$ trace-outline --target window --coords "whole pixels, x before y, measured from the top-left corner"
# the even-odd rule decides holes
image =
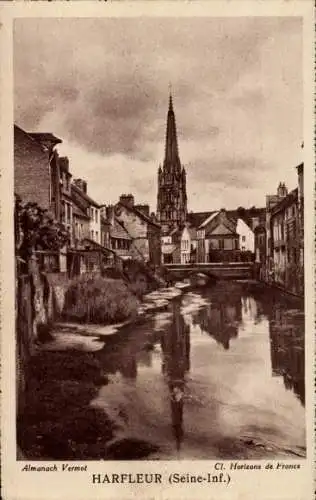
[[[96,242],[99,242],[99,236],[98,231],[95,232]]]
[[[242,238],[242,242],[245,242],[246,240],[246,238],[243,234]]]
[[[71,223],[71,205],[70,203],[66,203],[66,223],[69,224]]]
[[[91,230],[91,239],[94,240],[94,232],[95,231]]]
[[[224,241],[225,240],[222,239],[218,240],[219,245],[219,249],[222,250],[224,249]]]
[[[65,223],[66,221],[66,206],[64,200],[61,205],[61,219],[62,223]]]
[[[68,192],[70,189],[70,176],[66,174],[65,175],[65,188]]]
[[[98,223],[98,211],[99,210],[95,209],[95,222]]]

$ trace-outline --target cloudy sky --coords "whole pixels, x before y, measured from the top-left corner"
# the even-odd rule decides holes
[[[51,132],[64,140],[59,152],[70,157],[72,176],[87,178],[89,194],[101,203],[115,202],[121,193],[133,192],[138,203],[149,202],[152,210],[156,209],[157,185],[157,167],[163,160],[169,87],[171,83],[178,131],[180,158],[187,171],[188,209],[197,211],[255,205],[264,206],[266,193],[275,191],[279,181],[285,181],[291,189],[297,184],[295,166],[302,160],[302,44],[301,19],[293,18],[144,18],[121,19],[19,19],[15,21],[14,40],[15,104],[15,122],[27,131]]]

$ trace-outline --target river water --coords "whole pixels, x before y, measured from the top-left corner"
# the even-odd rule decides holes
[[[208,290],[191,291],[173,300],[165,311],[157,312],[140,324],[127,327],[111,338],[102,350],[96,353],[110,382],[101,388],[92,405],[106,410],[108,414],[122,424],[121,437],[145,439],[159,448],[147,459],[235,459],[285,457],[305,457],[304,318],[302,307],[279,293],[247,286],[239,283],[223,282]]]

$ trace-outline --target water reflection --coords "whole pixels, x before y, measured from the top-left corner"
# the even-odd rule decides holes
[[[304,378],[305,370],[304,341],[304,316],[302,312],[298,310],[286,310],[279,304],[275,304],[272,310],[272,316],[269,323],[269,330],[271,357],[272,371],[272,376],[282,376],[285,388],[293,390],[303,405],[305,405],[305,382]]]
[[[210,335],[227,350],[229,347],[230,340],[238,336],[238,328],[242,319],[242,311],[241,296],[234,293],[225,297],[221,294],[218,294],[211,297],[211,303],[206,306],[193,315],[193,324],[198,324],[202,330],[206,332]]]
[[[237,339],[241,328],[247,329],[247,335],[253,336],[254,325],[261,325],[265,331],[265,325],[268,319],[270,352],[272,371],[272,376],[282,376],[285,388],[293,390],[304,406],[305,400],[304,375],[304,313],[298,309],[289,309],[289,305],[281,301],[253,297],[240,289],[239,293],[235,290],[231,293],[209,293],[208,303],[196,311],[191,313],[192,325],[199,325],[201,329],[212,337],[228,351],[231,339]],[[170,397],[173,433],[178,451],[184,438],[183,417],[185,398],[185,375],[190,368],[190,323],[186,322],[181,312],[180,301],[176,300],[172,305],[172,321],[164,330],[161,340],[162,354],[162,372],[166,376]],[[266,359],[267,367],[270,361]]]
[[[238,442],[241,428],[246,436],[255,428],[255,438],[275,442],[279,439],[280,448],[285,434],[288,443],[304,442],[299,435],[303,425],[303,406],[305,402],[304,373],[304,315],[301,307],[292,303],[280,295],[253,290],[227,282],[202,293],[186,294],[170,303],[168,312],[158,313],[140,325],[129,327],[108,341],[104,349],[95,354],[100,358],[105,373],[119,373],[117,385],[104,389],[104,399],[107,405],[112,397],[116,403],[118,392],[122,392],[122,405],[129,416],[133,432],[137,431],[141,437],[150,436],[152,440],[163,444],[173,458],[176,449],[185,457],[209,457],[209,443],[215,443],[219,436],[224,439],[231,434]]]
[[[177,450],[179,450],[183,439],[183,411],[185,387],[185,374],[190,370],[190,327],[186,325],[183,317],[180,311],[180,300],[175,300],[172,305],[172,310],[173,314],[171,324],[162,335],[161,340],[161,346],[163,355],[162,362],[162,372],[166,377],[168,385],[170,397],[172,425],[173,433],[176,442]]]

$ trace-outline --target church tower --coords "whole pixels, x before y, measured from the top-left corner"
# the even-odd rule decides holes
[[[157,218],[161,225],[164,232],[184,224],[186,220],[187,214],[186,174],[184,167],[182,167],[179,156],[175,116],[173,108],[172,97],[170,93],[169,102],[169,107],[167,117],[165,152],[163,167],[159,166],[158,173]]]

